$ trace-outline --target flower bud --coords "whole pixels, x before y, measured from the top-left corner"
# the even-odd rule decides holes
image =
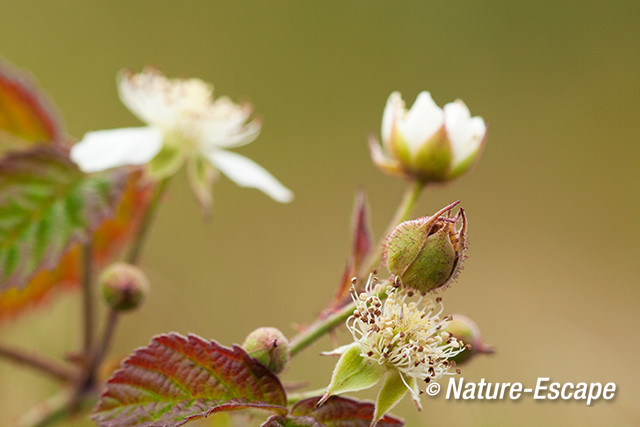
[[[418,180],[424,183],[435,182],[445,182],[456,178],[466,172],[479,156],[486,137],[486,125],[481,117],[471,117],[468,107],[460,100],[446,104],[443,109],[436,105],[429,92],[422,91],[408,112],[399,92],[391,93],[383,114],[382,127],[382,137],[383,149],[375,138],[371,139],[369,145],[372,160],[383,172]]]
[[[385,254],[386,265],[390,272],[399,278],[401,285],[423,293],[445,288],[460,272],[466,248],[466,238],[467,220],[462,207],[456,216],[451,219],[449,212],[460,202],[455,202],[444,208],[431,217],[424,217],[404,222],[397,226],[387,238]],[[460,220],[461,224],[459,230],[455,227]]]
[[[149,291],[149,281],[145,273],[137,267],[127,263],[122,262],[118,262],[111,265],[104,270],[100,276],[98,281],[101,288],[104,299],[111,308],[116,311],[127,311],[135,309],[139,307],[145,298]]]
[[[249,355],[255,358],[272,371],[277,374],[283,370],[290,358],[289,343],[287,339],[282,332],[275,328],[271,327],[262,327],[253,331],[246,337],[242,347]]]
[[[456,362],[459,365],[468,361],[477,354],[491,354],[495,350],[490,346],[483,344],[480,331],[476,323],[471,319],[461,314],[453,314],[452,319],[443,330],[449,333],[459,340],[469,345],[465,350],[449,359]]]

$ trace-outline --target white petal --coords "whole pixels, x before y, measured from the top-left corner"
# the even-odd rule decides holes
[[[96,172],[120,166],[145,164],[153,158],[160,150],[162,146],[162,134],[155,129],[146,127],[126,128],[88,132],[83,139],[72,147],[70,156],[83,172]]]
[[[260,190],[274,199],[279,202],[285,203],[290,202],[293,198],[293,193],[285,187],[274,177],[266,170],[251,160],[238,154],[222,150],[216,150],[205,154],[215,167],[238,185],[244,187],[255,188]]]
[[[445,127],[452,144],[453,156],[453,167],[477,150],[485,136],[486,130],[486,126],[482,118],[478,117],[471,117],[468,107],[462,101],[458,101],[445,105],[444,110],[444,115]]]
[[[224,148],[236,147],[248,144],[254,141],[259,135],[261,128],[261,124],[258,120],[254,120],[243,127],[232,128],[224,123],[218,123],[208,120],[204,120],[201,124],[201,134],[200,138],[203,142],[205,149]]]
[[[429,92],[423,91],[418,96],[415,102],[404,118],[398,121],[398,129],[408,143],[413,152],[417,151],[425,141],[431,137],[443,124],[443,110],[435,104]]]
[[[381,133],[383,144],[387,144],[390,140],[394,124],[401,115],[404,114],[404,103],[399,92],[393,92],[389,97],[383,113]]]

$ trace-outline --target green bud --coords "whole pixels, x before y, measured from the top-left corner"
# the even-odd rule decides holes
[[[138,308],[144,300],[149,291],[149,281],[145,273],[137,267],[127,263],[122,262],[118,262],[111,265],[104,270],[100,276],[98,282],[102,290],[102,294],[109,307],[116,311],[128,311]]]
[[[425,293],[445,288],[460,272],[466,248],[466,238],[467,220],[462,207],[456,216],[451,219],[450,212],[460,202],[454,202],[430,217],[424,217],[400,223],[387,238],[385,257],[387,269],[398,278],[401,285]],[[459,229],[455,228],[460,220],[461,225]]]
[[[280,373],[284,368],[290,359],[289,342],[282,332],[275,328],[271,327],[262,327],[255,330],[248,335],[243,342],[242,347],[249,355],[255,358],[275,373]]]
[[[461,314],[453,314],[452,319],[447,325],[444,330],[463,342],[469,346],[461,352],[448,360],[454,361],[459,365],[468,362],[473,356],[480,354],[491,354],[495,350],[490,346],[485,345],[482,341],[481,333],[476,323],[471,319]]]

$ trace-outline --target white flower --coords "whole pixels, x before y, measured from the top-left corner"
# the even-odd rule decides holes
[[[381,132],[384,152],[376,140],[370,140],[370,149],[374,163],[386,172],[415,178],[425,182],[440,182],[454,179],[466,171],[478,156],[486,136],[486,125],[481,117],[472,117],[466,105],[460,100],[445,105],[443,110],[435,104],[429,92],[423,91],[418,96],[411,109],[407,110],[399,92],[393,92],[388,99],[383,115]]]
[[[119,76],[119,92],[122,101],[147,127],[106,130],[90,132],[78,143],[72,147],[71,157],[84,172],[95,172],[126,165],[139,165],[149,163],[150,172],[161,178],[173,174],[186,162],[189,181],[203,207],[210,205],[210,190],[219,170],[239,186],[257,188],[279,202],[290,202],[294,195],[266,170],[248,158],[226,150],[253,142],[260,132],[260,122],[256,119],[247,122],[252,112],[251,105],[237,105],[224,96],[213,100],[213,87],[198,79],[168,79],[157,70],[145,69],[142,73],[122,72]]]
[[[352,296],[356,305],[355,313],[347,319],[347,327],[352,335],[354,343],[339,348],[328,354],[341,354],[333,374],[331,382],[326,393],[320,401],[321,404],[332,395],[369,388],[379,382],[383,382],[376,403],[375,415],[372,425],[399,401],[409,391],[415,403],[420,407],[418,383],[436,381],[449,374],[455,363],[449,360],[464,350],[465,345],[444,329],[451,320],[449,316],[442,316],[443,306],[440,297],[433,301],[424,297],[411,302],[412,291],[389,286],[385,289],[370,277],[364,292],[358,295],[354,292]],[[380,296],[384,290],[387,296],[383,301]]]

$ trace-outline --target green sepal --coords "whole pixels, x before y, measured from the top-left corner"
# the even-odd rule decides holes
[[[359,343],[352,343],[341,356],[337,363],[333,373],[331,381],[326,393],[318,403],[319,405],[323,403],[332,395],[355,391],[363,390],[371,387],[377,383],[383,375],[385,369],[377,363],[366,358],[361,355],[361,348]]]
[[[427,141],[421,145],[419,150],[415,154],[412,160],[412,166],[417,177],[424,182],[441,182],[447,180],[451,166],[453,155],[450,141],[443,126]]]
[[[211,210],[213,202],[212,192],[214,183],[219,174],[210,162],[205,158],[198,154],[194,154],[187,160],[186,164],[187,176],[190,187],[199,204],[204,218],[208,219],[211,215]]]
[[[407,384],[413,389],[415,385],[415,378],[410,378],[405,385],[401,372],[396,369],[390,369],[385,377],[384,382],[377,396],[374,417],[371,426],[374,426],[378,420],[379,420],[401,400],[408,390]]]
[[[428,236],[423,246],[418,255],[406,270],[402,276],[403,282],[408,286],[422,292],[428,292],[437,289],[447,283],[453,271],[454,264],[457,258],[457,254],[451,242],[449,235],[449,227],[445,226],[435,233]]]
[[[175,174],[180,168],[184,162],[184,155],[180,149],[175,144],[167,144],[165,143],[159,153],[149,162],[148,166],[150,174],[155,178],[159,180],[166,178]]]

